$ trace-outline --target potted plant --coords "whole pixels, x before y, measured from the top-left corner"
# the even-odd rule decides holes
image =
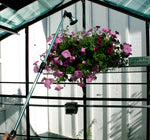
[[[128,65],[128,58],[131,54],[132,49],[130,44],[126,43],[121,44],[118,38],[119,32],[112,33],[110,29],[106,27],[102,29],[98,26],[90,29],[86,32],[80,31],[76,32],[74,31],[70,33],[68,27],[64,30],[60,31],[51,50],[47,59],[45,69],[48,73],[52,72],[54,78],[43,77],[42,81],[49,90],[54,82],[58,84],[55,88],[55,90],[60,90],[64,88],[58,83],[69,81],[70,82],[76,82],[81,88],[86,86],[85,82],[91,82],[97,78],[96,74],[100,72],[106,72],[113,69],[119,67]],[[38,72],[39,67],[38,62],[40,61],[36,61],[33,65],[34,65],[34,72]],[[43,61],[46,54],[46,52],[40,55],[40,60]],[[49,44],[50,44],[53,37],[53,35],[46,39]]]

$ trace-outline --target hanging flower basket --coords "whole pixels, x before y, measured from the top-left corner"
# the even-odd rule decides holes
[[[59,33],[49,55],[47,59],[45,69],[48,73],[52,72],[53,76],[53,78],[51,78],[43,77],[42,81],[47,88],[50,89],[52,84],[55,82],[59,84],[59,83],[68,81],[71,82],[77,82],[80,87],[84,87],[85,85],[84,80],[82,79],[87,79],[87,82],[91,82],[97,78],[96,74],[100,72],[106,72],[113,69],[118,67],[125,66],[128,64],[128,58],[131,54],[132,49],[130,44],[126,43],[121,44],[117,37],[119,34],[118,32],[112,33],[110,29],[106,27],[101,30],[99,25],[85,32],[81,31],[77,32],[73,31],[73,32],[69,34],[69,30],[68,27],[64,30]],[[34,66],[34,73],[38,72],[39,66],[39,61],[37,61],[33,64]],[[47,37],[47,42],[50,44],[53,38],[53,35],[48,38]],[[43,61],[47,51],[40,56],[40,60]],[[58,85],[54,89],[59,91],[60,90],[64,88]]]

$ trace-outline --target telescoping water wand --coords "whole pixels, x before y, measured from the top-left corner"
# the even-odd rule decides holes
[[[54,37],[50,46],[48,50],[44,60],[41,64],[39,70],[32,86],[26,99],[25,103],[22,108],[20,114],[13,130],[10,132],[9,137],[7,140],[9,140],[15,137],[16,136],[16,132],[20,122],[27,106],[34,90],[37,82],[38,81],[40,76],[42,72],[45,67],[48,56],[54,43],[57,36],[62,25],[65,18],[66,17],[68,17],[70,20],[70,25],[72,25],[76,23],[77,21],[77,19],[73,17],[71,13],[66,11],[65,9],[64,14],[58,27]]]

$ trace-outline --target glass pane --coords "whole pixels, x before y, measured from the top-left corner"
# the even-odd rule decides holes
[[[104,140],[109,139],[118,139],[120,140],[125,138],[128,139],[146,139],[146,128],[147,130],[146,123],[146,109],[136,108],[107,108],[105,107],[101,108],[95,107],[97,108],[90,108],[92,113],[92,116],[90,113],[89,123],[88,126],[90,126],[89,124],[92,123],[91,128],[91,134],[90,138],[96,140],[100,139]],[[94,121],[93,123],[91,122]]]
[[[23,84],[7,83],[2,83],[0,84],[1,88],[2,89],[0,94],[5,95],[19,95],[19,96],[27,94],[25,92],[25,85]]]
[[[144,16],[150,18],[150,12],[149,7],[150,1],[148,0],[141,0],[143,1],[135,0],[125,0],[127,1],[121,0],[117,0],[119,1],[113,0],[107,0],[105,1],[110,2],[116,4],[116,5],[126,9],[127,10],[131,11],[132,13],[132,11]]]
[[[20,98],[13,98],[9,97],[6,97],[2,98],[2,103],[1,101],[2,107],[0,109],[0,127],[1,125],[0,130],[0,132],[3,133],[8,132],[10,133],[14,128],[18,118],[19,117],[22,105],[21,106],[22,99]],[[17,131],[17,135],[24,135],[26,135],[26,115],[24,114],[20,123],[19,124]],[[25,138],[22,136],[18,136],[17,137],[17,140],[21,140]]]
[[[83,113],[82,108],[79,108],[77,114],[69,115],[70,114],[65,114],[65,108],[63,107],[36,107],[32,106],[30,110],[30,122],[33,129],[36,133],[38,136],[42,136],[42,139],[44,140],[43,137],[45,137],[45,140],[48,140],[48,136],[50,138],[56,139],[54,138],[74,138],[78,139],[79,132],[83,129]],[[80,135],[80,138],[83,138],[83,131]],[[58,104],[56,103],[55,103],[56,105]]]
[[[18,33],[21,35],[17,35],[11,36],[3,41],[2,40],[1,47],[1,54],[2,62],[1,66],[2,74],[0,75],[3,75],[1,80],[3,81],[1,82],[24,82],[25,80],[25,36],[24,30],[23,30]]]
[[[32,3],[31,4],[24,7],[17,11],[17,12],[12,9],[8,8],[5,9],[1,11],[0,12],[1,18],[0,16],[1,21],[0,19],[0,25],[4,26],[8,28],[15,29],[35,19],[45,14],[51,10],[56,6],[62,2],[62,0],[54,0],[56,1],[50,0],[39,0],[41,1],[36,1]],[[3,35],[7,33],[8,32],[0,32],[0,38]]]

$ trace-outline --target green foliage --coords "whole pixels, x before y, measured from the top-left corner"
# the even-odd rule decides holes
[[[96,121],[97,120],[93,119],[88,126],[86,134],[88,135],[86,135],[87,137],[86,136],[87,140],[89,138],[92,136],[92,132],[91,129],[93,125]],[[83,129],[81,129],[75,137],[78,138],[80,138],[83,134]]]
[[[123,66],[126,66],[128,63],[128,58],[131,54],[132,48],[131,50],[131,45],[130,45],[126,43],[121,44],[117,37],[118,33],[119,32],[112,33],[110,29],[106,27],[101,30],[99,26],[97,26],[85,32],[81,31],[77,32],[73,31],[70,35],[69,30],[68,28],[67,28],[59,33],[57,37],[46,62],[46,66],[48,67],[44,68],[49,72],[51,70],[57,73],[54,80],[59,83],[62,81],[64,82],[68,80],[72,82],[73,81],[78,81],[78,79],[85,78],[87,79],[87,82],[91,82],[96,79],[96,73],[103,72],[103,71],[107,72],[108,70]],[[45,57],[46,53],[41,54],[41,60],[43,61]],[[51,40],[50,39],[49,43],[51,44]],[[37,67],[37,63],[34,65]],[[69,76],[65,76],[68,75],[69,73]],[[81,85],[84,86],[84,84]]]

